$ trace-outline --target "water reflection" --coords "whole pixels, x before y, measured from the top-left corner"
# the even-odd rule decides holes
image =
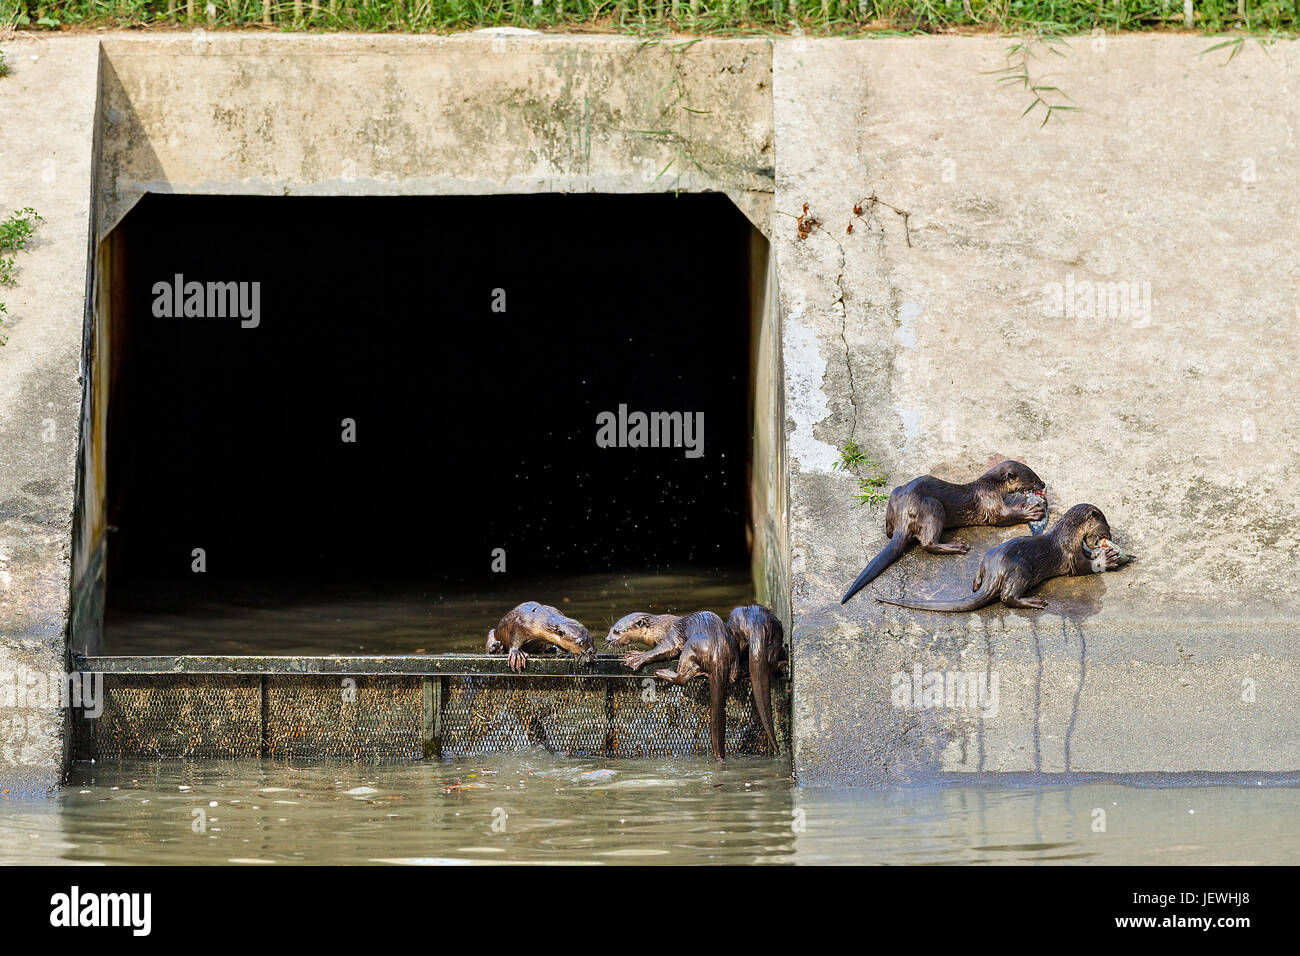
[[[612,573],[530,581],[502,580],[495,588],[409,588],[380,593],[333,589],[328,592],[245,588],[238,597],[215,602],[176,602],[164,593],[155,594],[150,603],[112,614],[106,622],[105,654],[158,655],[190,653],[296,655],[482,652],[486,633],[512,606],[529,599],[552,604],[586,624],[600,640],[617,617],[637,609],[657,613],[713,610],[725,618],[733,607],[754,601],[753,587],[747,569],[703,570],[688,569],[665,572]]]
[[[785,760],[734,758],[721,767],[708,761],[566,761],[538,752],[404,766],[298,765],[267,761],[77,765],[65,791],[51,799],[0,799],[0,863],[292,863],[585,863],[985,863],[1226,864],[1293,863],[1300,859],[1300,788],[1290,785],[1209,785],[1165,780],[1154,786],[1105,780],[1068,785],[1002,786],[958,780],[935,787],[886,790],[845,790],[795,787]]]

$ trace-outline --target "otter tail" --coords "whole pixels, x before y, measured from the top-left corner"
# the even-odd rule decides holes
[[[770,665],[765,655],[750,653],[749,668],[752,694],[759,719],[774,754],[778,752],[771,709],[770,682]]]
[[[729,687],[724,674],[720,673],[715,676],[711,674],[709,679],[710,691],[710,726],[712,751],[714,759],[721,760],[725,757],[726,705]]]
[[[913,609],[951,613],[966,612],[976,610],[994,602],[999,596],[1000,584],[986,580],[982,586],[969,597],[954,601],[916,601],[912,602],[875,597],[877,602]]]
[[[889,543],[866,567],[852,584],[841,600],[841,604],[844,604],[900,557],[912,539],[906,528],[900,525],[896,530]]]
[[[774,755],[779,752],[772,715],[770,687],[770,675],[773,664],[783,656],[784,638],[781,622],[769,613],[762,628],[756,628],[750,639],[749,666],[751,689],[757,713]]]

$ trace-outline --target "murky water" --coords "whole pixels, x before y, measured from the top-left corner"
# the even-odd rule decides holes
[[[721,768],[707,761],[633,762],[562,760],[541,752],[402,766],[296,765],[267,761],[77,765],[64,792],[48,798],[0,797],[0,863],[428,863],[932,863],[1251,864],[1300,862],[1300,787],[1264,780],[1215,785],[1112,781],[1008,786],[956,782],[933,787],[885,790],[795,788],[785,761],[733,758]]]
[[[960,863],[1245,864],[1300,863],[1300,781],[1240,778],[1230,784],[1193,779],[1054,781],[956,779],[932,786],[877,791],[795,787],[787,760],[733,757],[721,767],[707,760],[607,761],[565,759],[540,751],[409,765],[290,764],[273,761],[77,764],[65,790],[46,799],[0,795],[0,863],[459,863]],[[491,593],[429,589],[378,594],[247,592],[238,599],[169,609],[164,596],[157,606],[113,616],[106,652],[117,654],[370,654],[480,651],[484,634],[510,606],[529,598],[555,604],[602,636],[607,625],[629,610],[729,610],[754,599],[747,574],[688,572],[608,575],[511,585]]]
[[[658,613],[712,610],[724,617],[735,607],[754,601],[753,585],[746,569],[710,571],[688,569],[669,572],[613,573],[530,582],[504,581],[494,589],[432,588],[353,593],[344,590],[287,592],[283,589],[247,589],[211,602],[177,601],[160,592],[152,605],[112,614],[107,619],[104,653],[116,655],[221,654],[299,655],[482,652],[486,634],[512,606],[529,599],[551,604],[587,625],[600,643],[611,623],[630,611],[646,610]]]

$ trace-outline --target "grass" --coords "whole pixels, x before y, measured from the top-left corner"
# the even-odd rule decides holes
[[[431,32],[499,26],[656,34],[679,32],[716,34],[779,33],[837,35],[963,31],[1017,33],[1028,30],[1058,34],[1187,28],[1182,0],[213,0],[0,0],[0,23],[8,9],[22,28],[86,25],[138,27],[158,24],[192,27],[272,26],[279,29]],[[1300,6],[1293,0],[1196,0],[1191,28],[1208,33],[1241,32],[1289,36],[1300,28]]]
[[[878,504],[888,500],[888,493],[885,489],[888,479],[887,474],[881,470],[878,462],[868,457],[863,449],[859,447],[855,440],[849,439],[840,451],[840,460],[832,465],[833,469],[843,471],[852,475],[857,479],[858,489],[854,496],[857,505]]]
[[[994,71],[999,83],[1019,86],[1031,96],[1028,106],[1021,115],[1022,119],[1041,107],[1043,116],[1041,125],[1045,126],[1058,112],[1074,110],[1079,107],[1061,102],[1070,98],[1056,86],[1045,84],[1042,79],[1044,73],[1037,76],[1031,75],[1031,66],[1044,55],[1066,56],[1062,49],[1064,42],[1059,35],[1034,30],[1007,48],[1007,67]]]
[[[42,217],[29,207],[16,211],[0,223],[0,286],[12,286],[16,284],[15,275],[16,254],[24,249],[28,241],[34,233],[36,224],[42,221]],[[2,316],[8,313],[4,303],[0,301],[0,346],[7,344],[7,337],[3,334],[4,322]]]

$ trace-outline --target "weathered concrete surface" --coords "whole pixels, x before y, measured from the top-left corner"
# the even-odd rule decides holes
[[[17,257],[17,287],[0,289],[0,297],[7,305],[8,344],[0,347],[0,787],[16,791],[41,790],[58,782],[65,748],[65,717],[57,705],[26,694],[67,669],[65,641],[70,601],[71,530],[81,396],[80,367],[86,304],[99,46],[94,37],[45,42],[19,38],[4,45],[13,70],[0,86],[0,215],[31,205],[44,218],[26,251]]]
[[[645,43],[628,37],[286,35],[194,34],[105,37],[105,140],[102,232],[109,230],[144,192],[333,195],[483,194],[487,193],[725,191],[760,228],[766,228],[773,185],[770,49],[763,40],[706,40],[683,48],[680,43]]]
[[[1019,117],[1030,96],[986,74],[1005,65],[1003,40],[950,38],[861,41],[777,41],[774,56],[774,132],[777,145],[776,248],[781,289],[792,512],[796,767],[801,782],[902,780],[945,771],[1077,771],[1293,770],[1300,768],[1300,656],[1294,642],[1300,611],[1300,433],[1294,396],[1300,391],[1297,271],[1300,251],[1299,44],[1247,48],[1229,64],[1198,38],[1111,37],[1102,51],[1082,37],[1063,58],[1043,54],[1031,63],[1082,108],[1046,125]],[[966,593],[979,555],[989,544],[1026,529],[959,531],[974,553],[962,559],[911,553],[842,610],[838,596],[884,540],[883,506],[851,507],[852,480],[830,470],[838,447],[851,436],[880,461],[894,485],[924,472],[965,481],[1002,456],[1025,460],[1047,480],[1054,514],[1084,500],[1103,508],[1121,544],[1142,559],[1120,573],[1051,582],[1040,592],[1053,606],[1041,613],[996,608],[961,617],[881,608],[871,594]],[[892,705],[891,680],[916,666],[999,676],[999,712]],[[1104,298],[1099,317],[1087,316],[1086,281],[1150,284],[1150,312]],[[909,213],[910,248],[901,217],[886,209],[846,234],[852,204],[871,194]],[[827,229],[800,242],[792,217],[806,201]],[[1067,312],[1056,294],[1074,292]]]

